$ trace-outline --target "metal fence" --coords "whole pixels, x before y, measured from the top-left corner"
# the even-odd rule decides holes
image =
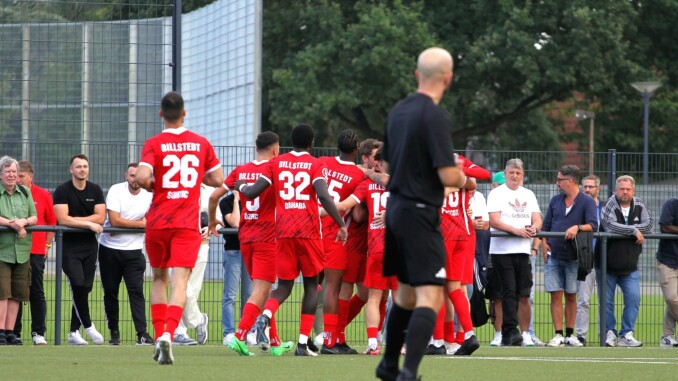
[[[554,184],[558,168],[564,163],[578,163],[585,171],[589,153],[535,152],[474,151],[465,153],[468,157],[493,171],[499,170],[508,158],[519,157],[526,163],[525,186],[535,192],[542,210],[547,207],[549,199],[559,191]],[[636,337],[650,345],[654,345],[661,336],[664,311],[664,303],[656,277],[655,254],[657,246],[657,239],[647,239],[640,262],[642,305],[636,327]],[[654,232],[660,232],[657,223],[662,205],[667,199],[678,195],[678,154],[653,154],[650,160],[656,164],[649,168],[659,168],[650,174],[650,185],[636,184],[636,195],[645,201],[655,222]],[[206,282],[200,298],[200,306],[210,317],[210,344],[219,344],[221,339],[221,308],[223,271],[222,257],[223,239],[212,238],[210,256],[206,273]],[[139,153],[140,145],[107,145],[98,143],[89,145],[90,152],[98,150],[115,153],[103,159],[96,159],[91,162],[92,179],[106,191],[112,184],[123,181],[122,175],[130,158],[130,152]],[[607,199],[609,179],[624,174],[631,174],[637,179],[641,177],[637,171],[642,167],[640,153],[596,153],[596,173],[602,179],[601,200]],[[549,309],[549,295],[544,292],[543,277],[543,262],[538,259],[536,267],[535,319],[534,323],[537,334],[542,339],[552,337],[553,331]],[[52,190],[58,184],[69,179],[68,159],[56,161],[37,161],[33,163],[36,170],[35,182]],[[300,305],[300,293],[293,294],[277,317],[282,326],[295,329],[282,331],[285,338],[295,337]],[[253,159],[255,152],[253,147],[215,147],[219,156],[233,158],[223,163],[226,174],[237,165]],[[46,294],[51,307],[48,314],[49,328],[47,334],[48,340],[54,340],[55,272],[54,254],[47,263]],[[100,328],[107,327],[103,310],[103,291],[96,284],[91,296],[93,322]],[[121,293],[121,318],[120,325],[123,341],[129,343],[134,340],[134,330],[130,316],[125,314],[128,299],[123,289]],[[348,327],[349,340],[363,343],[366,339],[362,314],[357,323]],[[598,333],[598,299],[595,295],[592,299],[589,338],[597,337]],[[29,143],[3,141],[2,151],[20,158],[20,145]],[[492,337],[492,329],[489,324],[477,330],[481,340],[489,341]],[[70,294],[63,292],[62,316],[70,316]],[[25,338],[30,334],[30,315],[25,308],[23,321]],[[314,155],[336,155],[336,148],[319,148],[314,150]],[[56,149],[54,144],[40,143],[34,148],[42,150]],[[481,182],[478,190],[486,194],[489,190],[489,183]],[[622,303],[619,296],[616,305],[616,315],[621,316]],[[80,143],[72,145],[73,154],[80,152]],[[60,332],[67,332],[66,321],[60,325]],[[150,281],[144,286],[148,296]],[[67,286],[63,282],[61,286],[65,290]]]

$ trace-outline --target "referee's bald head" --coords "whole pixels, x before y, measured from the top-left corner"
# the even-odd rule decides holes
[[[419,72],[421,80],[442,79],[449,73],[451,73],[453,68],[453,58],[447,50],[437,47],[433,47],[425,50],[419,55],[417,63],[417,71]]]

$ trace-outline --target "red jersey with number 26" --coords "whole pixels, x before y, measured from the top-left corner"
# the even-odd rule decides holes
[[[319,180],[326,180],[323,173],[324,165],[320,160],[312,156],[307,152],[299,152],[294,151],[278,156],[271,160],[267,170],[263,172],[261,176],[272,184],[276,199],[276,238],[321,239],[320,217],[317,196],[312,184]]]
[[[373,221],[377,213],[386,210],[387,201],[390,193],[383,187],[375,183],[369,179],[364,179],[351,196],[359,203],[365,202],[368,210],[368,235],[367,254],[370,255],[378,253],[384,253],[385,249],[385,226],[381,225],[377,226]]]
[[[182,127],[174,129],[166,129],[161,133],[149,139],[143,147],[140,164],[151,168],[154,176],[154,183],[152,203],[147,215],[147,229],[177,229],[181,228],[199,230],[200,186],[204,175],[220,168],[220,163],[211,144],[203,137]]]
[[[275,191],[270,187],[265,190],[255,199],[249,199],[244,194],[240,193],[241,211],[240,223],[238,235],[240,243],[248,243],[257,242],[270,243],[275,242]],[[236,181],[241,180],[246,181],[248,186],[254,184],[262,173],[266,171],[270,165],[268,161],[253,161],[237,167],[230,173],[224,182],[224,187],[229,190],[232,190]]]
[[[327,167],[326,175],[328,186],[328,191],[335,204],[344,200],[352,194],[364,177],[364,172],[351,162],[343,161],[336,157],[326,156],[319,158]],[[323,236],[334,239],[338,231],[338,226],[334,221],[331,216],[325,216],[321,218]]]

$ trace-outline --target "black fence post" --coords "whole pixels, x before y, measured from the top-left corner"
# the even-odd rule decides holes
[[[604,236],[599,238],[601,241],[601,254],[600,261],[601,281],[598,285],[599,295],[599,325],[600,347],[606,347],[606,314],[607,272],[606,268],[607,266],[607,244],[608,238]]]
[[[616,179],[617,175],[616,170],[616,161],[617,157],[616,153],[616,149],[609,149],[608,152],[608,198],[614,194],[614,190],[616,183]]]
[[[181,60],[182,42],[181,40],[182,36],[182,0],[173,0],[172,29],[172,89],[177,92],[181,92],[181,74],[182,58]]]
[[[55,270],[55,309],[54,313],[55,321],[55,345],[61,345],[61,324],[62,318],[61,314],[62,310],[62,269],[63,247],[63,230],[60,226],[56,226],[56,232],[55,241],[56,247]]]

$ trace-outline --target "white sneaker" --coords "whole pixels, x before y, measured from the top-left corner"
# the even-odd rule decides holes
[[[633,337],[633,331],[630,331],[626,333],[619,339],[618,346],[625,347],[638,347],[642,346],[642,342],[639,341]]]
[[[195,327],[196,331],[196,340],[198,344],[203,345],[207,342],[208,336],[208,316],[206,313],[202,313],[202,322]]]
[[[566,338],[565,337],[564,342],[565,346],[578,347],[583,347],[583,344],[579,341],[577,337],[573,336],[570,336]]]
[[[521,345],[525,347],[531,347],[535,346],[535,344],[532,339],[531,335],[527,332],[523,332],[522,334],[523,340]]]
[[[40,335],[34,333],[32,337],[33,343],[34,345],[43,346],[48,344],[44,336]]]
[[[564,343],[564,338],[561,334],[557,334],[548,342],[547,346],[550,347],[558,347],[563,345]]]
[[[104,343],[104,339],[102,335],[96,329],[95,325],[93,323],[89,328],[85,328],[85,331],[90,340],[96,345],[101,345]]]
[[[615,333],[611,330],[608,330],[606,334],[606,340],[605,342],[607,347],[615,347],[616,345],[617,338]]]
[[[461,346],[461,345],[455,342],[456,343],[453,343],[447,347],[446,348],[446,354],[449,355],[454,355]]]
[[[324,337],[322,332],[315,337],[313,341],[314,343],[317,347],[321,347],[322,346],[324,342]]]
[[[157,359],[158,364],[163,365],[172,365],[174,360],[172,350],[172,342],[169,332],[165,332],[156,342],[156,345],[154,353],[154,359],[158,358]]]
[[[84,345],[88,345],[88,342],[82,338],[79,331],[73,331],[75,332],[70,332],[68,336],[68,345],[79,345],[77,346]]]
[[[678,341],[672,335],[668,335],[666,336],[665,336],[660,339],[659,346],[662,348],[673,348],[678,347]]]
[[[545,345],[538,337],[534,336],[535,337],[531,337],[532,340],[534,344],[534,346],[539,347],[544,347]]]
[[[223,344],[224,346],[228,346],[230,342],[235,336],[233,333],[230,333],[225,336],[224,336],[223,340]]]
[[[501,330],[497,332],[495,332],[493,340],[490,342],[490,346],[492,346],[496,347],[501,346],[502,336]]]

